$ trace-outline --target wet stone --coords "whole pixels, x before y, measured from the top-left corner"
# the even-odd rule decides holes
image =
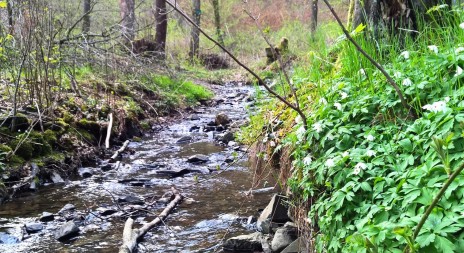
[[[36,233],[42,230],[43,230],[43,225],[40,223],[27,223],[26,225],[25,223],[25,228],[27,233]]]
[[[190,136],[184,136],[182,137],[175,142],[178,144],[182,144],[191,142],[194,139]]]
[[[261,242],[263,238],[263,235],[259,232],[255,232],[255,233],[248,235],[242,235],[230,238],[224,243],[223,247],[225,251],[240,252],[247,252],[260,251],[262,250],[262,246]]]
[[[97,210],[101,216],[106,216],[111,215],[119,211],[115,209],[106,208],[102,207],[98,207],[100,208],[97,208]]]
[[[136,196],[130,195],[129,195],[122,197],[118,198],[118,203],[124,203],[138,205],[143,205],[144,203],[144,201],[140,198]]]
[[[195,115],[191,115],[190,118],[190,120],[200,120],[200,117],[199,116],[194,114]]]
[[[55,233],[55,238],[60,241],[66,240],[75,236],[79,233],[79,229],[75,223],[73,222],[75,221],[68,221],[58,229]]]
[[[215,122],[216,125],[225,125],[231,122],[230,121],[230,120],[228,116],[224,113],[220,113],[216,115]]]
[[[81,177],[86,178],[87,178],[91,177],[94,173],[93,169],[91,168],[87,168],[83,167],[78,169],[78,173]]]
[[[53,172],[50,179],[51,179],[52,182],[56,184],[59,183],[64,183],[64,181],[62,177],[56,172]]]
[[[209,157],[205,155],[199,154],[191,156],[187,160],[187,162],[195,164],[207,163],[205,162],[209,161]]]
[[[39,217],[39,221],[43,222],[47,222],[55,220],[54,219],[54,214],[53,214],[49,212],[43,212],[40,218]]]
[[[205,132],[209,132],[214,131],[216,130],[216,126],[205,126],[203,131]]]
[[[198,130],[201,128],[198,126],[192,126],[189,130],[189,132],[193,132]]]
[[[0,232],[0,244],[14,244],[19,243],[20,240],[16,237],[4,232]]]
[[[65,205],[58,213],[68,212],[73,211],[75,210],[75,206],[72,204],[69,203]]]

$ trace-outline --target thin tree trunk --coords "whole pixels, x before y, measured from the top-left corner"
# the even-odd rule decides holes
[[[222,34],[220,15],[219,0],[212,0],[213,9],[214,13],[214,18],[216,29],[216,33],[218,41],[222,46],[224,46],[223,33]]]
[[[14,24],[13,11],[12,0],[8,0],[10,1],[7,1],[7,7],[8,23],[9,29],[8,27],[9,33],[10,34],[14,35]]]
[[[155,38],[156,48],[156,52],[160,59],[165,59],[165,50],[167,31],[167,19],[166,4],[166,0],[156,0],[155,3],[155,9],[156,29]]]
[[[83,14],[84,14],[82,26],[82,30],[84,34],[85,34],[89,33],[90,29],[91,22],[91,18],[89,13],[91,9],[91,0],[84,0],[83,7]]]
[[[194,26],[195,27],[192,27],[191,35],[190,56],[191,60],[192,60],[196,57],[198,57],[199,39],[199,36],[200,32],[198,28]],[[201,5],[200,0],[193,0],[193,21],[195,22],[196,26],[200,27],[201,9]]]
[[[134,40],[135,36],[135,0],[119,0],[120,14],[122,22],[121,23],[122,34],[124,39],[126,42],[130,42]]]
[[[317,26],[318,14],[318,0],[310,0],[312,1],[311,16],[311,36],[314,36],[314,34],[316,30]]]

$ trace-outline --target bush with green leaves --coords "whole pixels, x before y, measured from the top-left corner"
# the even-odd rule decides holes
[[[418,40],[406,40],[402,51],[394,51],[388,42],[383,46],[364,40],[362,36],[356,38],[365,49],[385,66],[387,71],[399,85],[407,100],[419,116],[416,120],[408,116],[408,112],[401,104],[396,92],[387,82],[384,76],[357,53],[353,46],[345,42],[336,65],[323,60],[316,60],[310,68],[301,67],[295,70],[292,80],[298,89],[300,100],[304,103],[310,129],[304,129],[300,119],[285,124],[294,124],[294,130],[276,149],[289,144],[294,148],[293,175],[288,184],[296,197],[312,203],[308,215],[315,232],[315,247],[318,252],[403,252],[407,246],[410,252],[464,252],[464,175],[459,175],[448,188],[425,222],[417,237],[413,235],[421,218],[449,177],[464,161],[464,89],[462,85],[464,78],[464,35],[464,23],[449,23],[440,27],[426,28]],[[454,18],[445,20],[456,22],[456,14],[464,21],[462,10],[454,10],[452,14]],[[380,56],[376,52],[387,52]]]

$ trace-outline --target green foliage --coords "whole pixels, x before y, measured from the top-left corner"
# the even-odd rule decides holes
[[[305,130],[299,120],[286,121],[286,125],[294,125],[293,130],[276,150],[287,144],[294,147],[294,171],[289,183],[293,193],[303,200],[313,202],[308,214],[309,218],[319,229],[316,239],[317,252],[401,252],[408,245],[412,252],[462,252],[464,248],[464,176],[460,175],[450,186],[425,223],[417,238],[413,239],[413,232],[420,219],[454,169],[461,165],[464,157],[464,91],[463,83],[464,51],[462,44],[464,33],[460,23],[426,30],[417,41],[403,40],[405,50],[401,52],[395,51],[387,39],[384,45],[376,45],[360,36],[356,38],[366,51],[377,58],[400,86],[407,99],[420,116],[414,120],[407,118],[407,111],[402,106],[394,89],[389,85],[382,74],[359,55],[355,48],[346,42],[342,43],[338,63],[334,65],[320,55],[312,59],[312,67],[297,67],[292,78],[308,118],[309,129]],[[265,117],[261,114],[261,128],[266,125]]]

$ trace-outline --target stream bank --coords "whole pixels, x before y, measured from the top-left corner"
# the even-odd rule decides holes
[[[67,181],[60,185],[54,184],[39,188],[37,192],[23,192],[14,199],[0,206],[0,238],[4,243],[0,245],[1,252],[115,252],[121,243],[123,225],[126,218],[119,208],[130,210],[141,209],[150,211],[136,215],[136,227],[150,220],[163,209],[164,204],[160,203],[153,205],[146,204],[158,199],[174,185],[190,201],[185,201],[169,216],[165,225],[159,227],[146,235],[145,240],[138,245],[139,252],[220,252],[225,238],[254,231],[257,225],[251,221],[250,216],[257,216],[258,209],[264,207],[270,199],[270,192],[258,193],[248,197],[246,193],[250,190],[253,174],[249,169],[245,149],[230,139],[230,129],[245,123],[247,119],[245,107],[250,106],[250,96],[253,90],[249,87],[229,84],[224,86],[213,86],[216,96],[213,107],[199,106],[189,115],[144,137],[138,142],[131,142],[129,146],[130,152],[124,154],[121,160],[121,166],[116,170],[105,170],[100,166],[81,168],[81,176]],[[57,230],[72,219],[78,225],[79,233],[70,239],[63,242],[56,240]],[[227,130],[215,123],[216,116],[221,113],[225,114],[231,121]],[[43,226],[37,233],[26,233],[25,224],[37,223]],[[38,220],[45,211],[54,215],[53,220],[48,222]],[[192,163],[194,156],[199,159]]]

